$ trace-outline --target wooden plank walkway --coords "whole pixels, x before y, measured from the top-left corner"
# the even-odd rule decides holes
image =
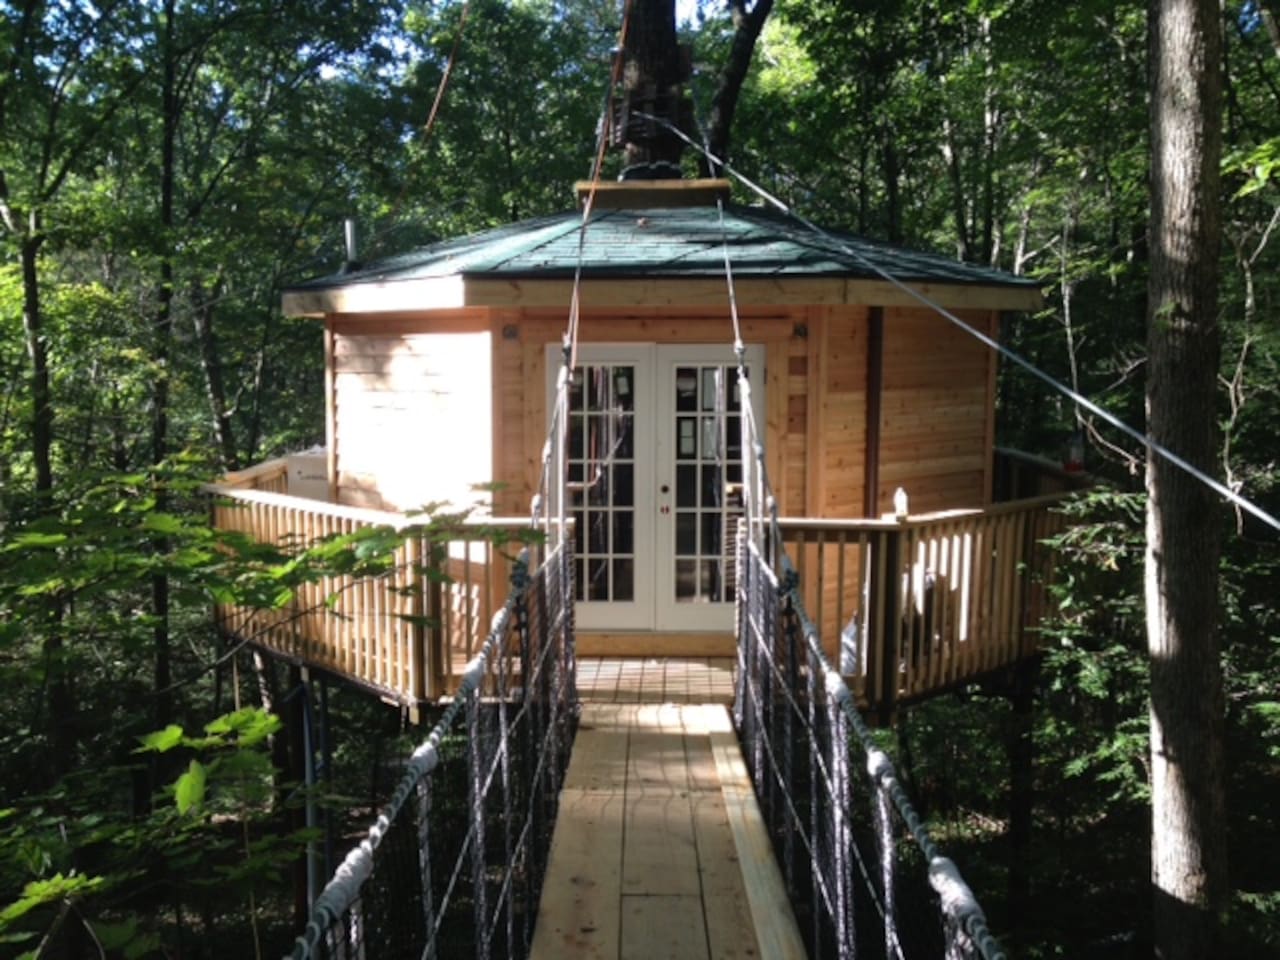
[[[731,704],[734,696],[734,659],[701,657],[694,658],[580,658],[578,662],[577,681],[579,696],[584,703],[650,703]]]
[[[733,960],[737,958],[803,959],[805,954],[724,703],[659,701],[659,688],[672,683],[671,694],[691,697],[686,678],[708,683],[707,693],[731,691],[731,664],[639,664],[639,674],[588,661],[579,666],[583,711],[558,814],[532,949],[533,960],[642,960]],[[600,697],[619,702],[592,702],[592,691]]]

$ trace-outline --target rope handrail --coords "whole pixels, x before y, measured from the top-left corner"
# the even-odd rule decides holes
[[[459,936],[473,945],[476,957],[528,955],[533,919],[527,905],[537,902],[550,844],[551,828],[571,744],[576,697],[572,680],[572,561],[569,543],[545,554],[536,570],[529,570],[534,548],[525,547],[513,566],[512,588],[480,650],[466,666],[457,692],[429,733],[411,755],[387,803],[313,903],[307,923],[294,944],[291,960],[361,956],[374,936],[408,955],[449,956]],[[444,769],[465,770],[465,803],[456,790],[446,790],[442,825],[437,826],[432,783]],[[461,754],[443,767],[445,741],[459,742]],[[448,825],[448,816],[468,820],[465,832]],[[440,844],[454,844],[440,870]],[[455,895],[468,883],[467,894],[460,902]],[[474,915],[459,920],[459,909]],[[379,898],[396,897],[388,907]],[[406,910],[406,898],[418,906]]]
[[[875,742],[842,675],[827,660],[816,628],[805,611],[799,577],[784,546],[776,499],[769,482],[762,433],[755,419],[741,328],[723,200],[717,199],[728,301],[742,412],[744,535],[740,539],[737,606],[739,675],[733,716],[745,749],[755,760],[749,766],[761,805],[782,822],[780,850],[790,891],[796,892],[793,870],[796,838],[808,853],[816,917],[825,915],[828,925],[817,919],[811,932],[810,953],[823,954],[823,933],[830,933],[839,958],[853,957],[857,952],[852,892],[846,886],[852,851],[871,901],[883,922],[885,952],[904,957],[896,922],[892,836],[887,809],[891,802],[926,860],[928,882],[938,897],[942,915],[963,937],[946,934],[948,956],[959,955],[968,941],[983,960],[1004,960],[1005,955],[989,930],[984,912],[953,862],[940,853],[899,782],[891,761]],[[845,728],[852,732],[864,754],[865,769],[874,786],[882,865],[882,888],[877,890],[853,836],[847,808],[850,792]],[[778,676],[780,613],[760,601],[767,588],[798,622],[808,662],[808,710],[800,710],[801,678],[794,647],[785,655],[790,664],[789,676]],[[809,804],[817,812],[822,794],[830,799],[830,823],[813,813],[809,829],[794,829],[801,819],[793,792],[795,776],[792,750],[798,719],[809,746]],[[919,526],[955,518],[944,515],[869,522],[870,527],[896,529],[907,523]],[[821,723],[814,707],[818,692],[836,710]],[[738,175],[703,146],[707,158]],[[688,144],[698,146],[680,131],[675,131]],[[764,777],[766,760],[771,778]],[[780,785],[782,797],[772,795]]]
[[[895,813],[926,865],[923,879],[934,897],[947,956],[1002,960],[1006,956],[989,929],[984,911],[953,861],[943,855],[900,783],[892,762],[860,715],[845,679],[827,659],[817,629],[805,610],[798,575],[784,552],[775,567],[758,544],[744,536],[739,543],[739,680],[734,715],[753,781],[793,898],[807,904],[812,927],[807,933],[811,954],[854,958],[867,936],[856,921],[856,902],[869,902],[883,926],[884,953],[898,957],[936,948],[927,930],[903,920],[905,881],[898,877],[898,852],[889,815]],[[860,769],[866,778],[875,824],[872,834],[878,850],[879,872],[869,866],[877,857],[862,852],[865,837],[854,817],[853,779]],[[797,854],[802,852],[811,877],[806,885],[796,878]],[[855,867],[862,880],[862,894],[854,891]]]
[[[799,588],[799,580],[789,558],[784,554],[786,597],[798,618],[810,654],[820,666],[828,695],[835,701],[865,752],[867,774],[890,798],[928,865],[928,879],[940,898],[943,909],[970,937],[978,947],[984,960],[1003,960],[1006,955],[988,928],[985,913],[954,862],[942,854],[900,782],[892,761],[880,747],[858,710],[852,694],[842,675],[827,660],[816,628],[808,616]]]

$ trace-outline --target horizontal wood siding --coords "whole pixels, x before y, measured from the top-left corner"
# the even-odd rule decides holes
[[[884,355],[879,472],[879,511],[885,513],[893,510],[893,494],[899,486],[907,492],[912,514],[983,505],[989,501],[991,445],[990,426],[990,388],[995,359],[989,348],[929,309],[886,308],[884,326]],[[991,313],[972,311],[957,314],[980,330],[991,333]]]
[[[442,500],[460,508],[484,498],[470,486],[492,483],[492,375],[490,330],[467,317],[456,323],[418,321],[416,329],[407,319],[380,320],[375,323],[347,321],[334,324],[331,379],[333,469],[337,502],[376,509],[407,510]]]

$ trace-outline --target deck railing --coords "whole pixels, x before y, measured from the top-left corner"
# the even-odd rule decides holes
[[[781,518],[783,541],[796,566],[806,604],[827,647],[827,653],[846,676],[862,707],[888,712],[895,705],[987,675],[1032,655],[1039,641],[1035,630],[1044,612],[1045,586],[1051,574],[1052,554],[1042,541],[1062,528],[1063,517],[1052,510],[1064,496],[1059,494],[974,510],[962,510],[894,519],[841,520]]]
[[[223,632],[262,647],[287,660],[332,672],[410,708],[455,689],[465,665],[477,652],[508,589],[509,563],[519,545],[503,546],[503,541],[523,539],[529,530],[529,518],[466,518],[441,530],[423,528],[423,519],[403,514],[356,508],[288,495],[283,460],[235,474],[208,488],[213,497],[213,525],[218,530],[241,532],[253,540],[294,552],[322,540],[376,526],[407,532],[391,556],[387,571],[377,576],[326,575],[297,587],[288,602],[276,610],[222,605],[214,613]]]

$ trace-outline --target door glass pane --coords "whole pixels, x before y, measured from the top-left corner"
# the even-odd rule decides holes
[[[692,417],[678,417],[677,422],[677,458],[683,460],[691,460],[697,458],[696,427],[696,419]]]
[[[713,459],[719,456],[721,450],[720,435],[720,430],[723,424],[719,419],[713,416],[704,416],[701,421],[702,427],[701,454],[704,459],[709,458]]]
[[[676,554],[686,556],[697,555],[697,513],[690,511],[682,511],[676,514]]]
[[[667,561],[674,565],[675,601],[683,603],[719,603],[731,601],[731,581],[725,549],[733,549],[725,533],[735,530],[741,511],[741,497],[726,497],[725,481],[742,481],[740,394],[735,366],[710,363],[676,367],[675,400],[676,413],[668,428],[674,430],[676,455],[675,480],[676,503],[674,556]],[[684,411],[697,411],[697,415],[680,415]]]
[[[714,367],[703,367],[702,372],[701,397],[699,408],[704,411],[716,411],[716,402],[718,398],[716,379],[720,371]]]
[[[634,553],[634,527],[631,516],[627,513],[619,511],[612,514],[613,520],[613,550],[616,555],[630,555]]]
[[[703,552],[709,554],[723,549],[723,519],[719,511],[702,513],[701,540]]]
[[[697,600],[696,568],[697,561],[685,559],[675,559],[675,599],[679,602],[691,602]]]
[[[634,466],[629,463],[617,463],[612,467],[613,477],[613,506],[618,507],[630,507],[634,505]]]
[[[588,581],[586,585],[586,599],[590,601],[608,600],[608,562],[603,558],[587,557]]]
[[[697,368],[682,366],[676,369],[675,387],[676,391],[676,411],[697,411],[698,377]]]
[[[676,506],[681,507],[692,507],[697,505],[697,467],[690,465],[678,465],[676,469]]]
[[[602,555],[608,553],[608,523],[609,517],[608,513],[600,511],[592,511],[587,514],[586,525],[589,532],[589,555]]]
[[[634,559],[614,559],[613,565],[612,599],[616,601],[630,601],[634,599]]]
[[[592,602],[634,601],[635,491],[635,366],[627,363],[584,364],[574,372],[570,393],[571,430],[567,439],[568,476],[575,492],[570,502],[575,523],[575,547],[579,553],[577,599]]]

